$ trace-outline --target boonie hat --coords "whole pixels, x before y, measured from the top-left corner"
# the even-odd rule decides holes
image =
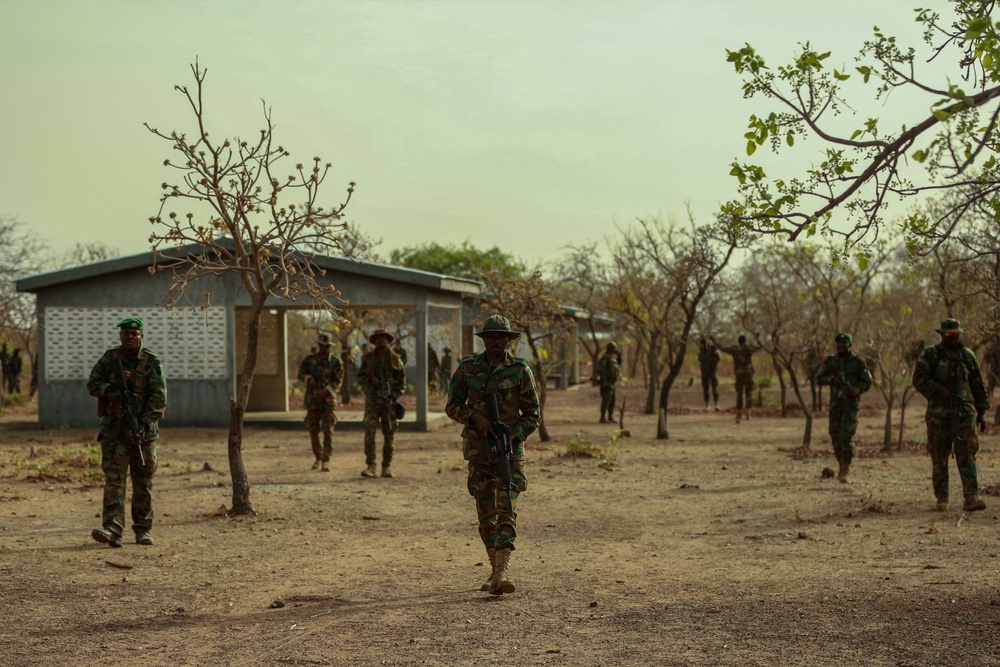
[[[484,334],[496,332],[500,332],[508,334],[508,338],[512,340],[520,337],[521,332],[512,330],[508,319],[498,314],[493,314],[486,319],[480,332],[474,334],[482,338]]]
[[[332,337],[330,333],[326,332],[320,332],[316,341],[316,344],[322,346],[330,346],[332,343]]]
[[[390,343],[395,339],[393,335],[385,328],[378,328],[370,335],[368,339],[371,344],[376,344],[375,339],[380,336],[384,336],[388,337]]]
[[[955,319],[947,319],[942,321],[940,329],[935,330],[940,334],[962,333],[964,332],[959,321]]]

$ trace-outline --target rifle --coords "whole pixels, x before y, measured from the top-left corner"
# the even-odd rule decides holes
[[[847,392],[848,385],[844,368],[843,360],[840,358],[840,369],[839,376],[840,384],[837,392],[836,397],[842,400],[844,404],[839,429],[839,434],[842,442],[850,439],[849,430],[849,423],[847,417],[850,396]]]
[[[146,465],[142,447],[146,439],[147,434],[145,429],[139,422],[134,401],[136,397],[135,393],[130,390],[127,383],[127,376],[125,372],[121,356],[118,356],[116,368],[118,379],[121,384],[121,406],[127,424],[129,435],[133,445],[137,448],[142,466]]]
[[[376,363],[376,374],[379,381],[378,394],[383,406],[387,412],[393,415],[395,419],[399,420],[403,419],[405,412],[405,407],[392,399],[390,394],[388,381],[386,377],[384,365]]]
[[[962,441],[960,433],[960,426],[962,414],[962,402],[960,394],[961,378],[960,373],[955,379],[952,386],[950,387],[951,395],[948,400],[947,406],[949,418],[949,433],[952,446],[956,443]]]
[[[496,435],[493,451],[496,457],[495,464],[498,470],[501,485],[506,492],[511,513],[513,513],[512,489],[514,489],[514,483],[512,477],[511,460],[512,448],[510,438],[510,429],[500,418],[498,401],[496,392],[491,392],[486,397],[487,407],[492,427]]]

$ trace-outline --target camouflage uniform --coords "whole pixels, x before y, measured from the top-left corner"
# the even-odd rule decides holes
[[[487,548],[505,547],[513,550],[516,534],[516,504],[519,493],[527,488],[524,442],[540,425],[539,400],[533,374],[526,360],[508,355],[501,365],[490,368],[484,353],[462,358],[450,383],[446,413],[452,419],[463,424],[463,455],[468,464],[469,473],[467,487],[476,504],[480,537]],[[512,507],[508,506],[507,493],[497,493],[497,474],[491,438],[482,439],[469,421],[473,412],[488,416],[485,400],[486,394],[497,392],[501,420],[510,427],[513,449],[511,458],[514,487],[511,495]]]
[[[871,389],[872,377],[863,358],[849,352],[846,356],[834,355],[828,356],[817,371],[816,380],[819,385],[829,385],[833,382],[841,384],[831,396],[829,407],[829,431],[835,456],[839,463],[850,466],[855,453],[853,439],[857,429],[861,394]]]
[[[135,358],[130,358],[122,352],[122,347],[114,347],[104,353],[91,371],[87,385],[88,391],[99,399],[97,412],[102,418],[98,439],[102,449],[102,466],[105,476],[102,521],[103,529],[120,539],[124,528],[124,514],[127,474],[131,471],[133,488],[131,505],[132,527],[137,536],[150,532],[154,516],[152,502],[153,476],[157,468],[156,445],[159,421],[163,416],[166,405],[166,383],[160,361],[155,354],[143,347]],[[130,391],[138,397],[137,416],[146,429],[147,437],[141,448],[145,464],[140,459],[138,448],[132,442],[120,402],[106,401],[104,394],[109,387],[120,391],[122,387],[117,375],[118,358],[122,361]]]
[[[336,403],[335,398],[338,394],[343,380],[344,368],[340,359],[328,350],[326,354],[318,352],[309,355],[303,359],[299,366],[298,377],[301,382],[307,383],[307,378],[313,377],[315,384],[311,390],[307,387],[304,399],[304,406],[306,410],[305,424],[310,436],[311,447],[317,462],[328,464],[332,453],[332,433],[336,422]],[[321,398],[316,395],[323,389],[327,393]],[[321,431],[323,435],[322,446],[319,438]],[[325,464],[323,469],[329,469]]]
[[[749,410],[752,404],[752,394],[754,387],[754,368],[752,362],[752,355],[760,350],[761,346],[751,346],[746,343],[745,338],[741,336],[740,342],[734,346],[719,348],[721,352],[732,355],[734,367],[735,385],[737,396],[737,421],[741,420],[740,415],[744,410],[744,399],[746,417],[749,418]]]
[[[973,352],[959,345],[956,349],[950,350],[942,343],[924,350],[915,365],[912,384],[927,400],[925,419],[927,426],[927,447],[932,463],[932,485],[940,509],[945,509],[949,494],[948,475],[948,461],[953,450],[960,476],[967,509],[984,509],[985,505],[973,507],[969,506],[980,502],[976,457],[979,447],[976,422],[984,423],[984,416],[990,405],[979,364]],[[961,331],[957,321],[947,319],[938,331]],[[946,393],[952,398],[943,398]]]
[[[718,386],[717,368],[721,357],[719,350],[715,344],[702,339],[699,345],[698,359],[700,368],[703,397],[706,409],[709,407],[710,393],[712,402],[717,410],[719,397]]]
[[[613,413],[616,402],[616,385],[620,375],[620,368],[613,344],[609,344],[606,351],[598,360],[597,371],[601,400],[601,412],[600,423],[614,422]]]
[[[393,459],[394,445],[394,435],[399,426],[393,411],[394,404],[405,391],[406,383],[402,362],[398,355],[387,347],[387,356],[378,355],[376,348],[365,353],[362,357],[358,374],[358,381],[365,396],[364,425],[364,447],[366,466],[373,471],[376,461],[376,430],[380,425],[384,440],[382,455],[382,467],[384,471],[389,467]],[[379,391],[374,382],[381,372],[388,381],[389,402],[379,395]],[[371,336],[372,340],[382,333],[390,335],[381,329]]]

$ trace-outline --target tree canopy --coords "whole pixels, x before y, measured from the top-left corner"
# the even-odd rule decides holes
[[[478,249],[467,238],[461,245],[449,244],[444,245],[433,242],[392,250],[390,254],[390,262],[399,266],[462,278],[477,279],[482,275],[498,273],[506,278],[521,278],[525,276],[526,271],[522,262],[495,245],[486,250]]]
[[[751,44],[726,52],[737,73],[742,75],[745,98],[762,98],[775,106],[774,111],[751,116],[745,136],[747,157],[766,144],[774,152],[793,150],[808,136],[824,143],[817,160],[803,172],[784,177],[770,176],[762,164],[736,160],[729,171],[739,181],[739,197],[724,204],[723,212],[733,225],[765,234],[784,235],[790,240],[819,233],[842,236],[848,246],[877,237],[891,203],[921,195],[946,191],[961,193],[950,206],[939,210],[937,217],[927,217],[926,208],[910,214],[906,224],[912,242],[950,234],[970,207],[983,206],[1000,221],[1000,165],[997,161],[997,122],[1000,117],[1000,26],[992,17],[995,1],[953,0],[946,3],[954,16],[947,18],[930,9],[916,9],[915,19],[923,30],[923,45],[905,48],[895,37],[877,27],[856,56],[854,66],[835,65],[831,53],[804,43],[793,62],[771,68]],[[861,118],[855,110],[866,97],[883,105],[882,117]],[[895,128],[887,117],[898,112],[908,120]],[[832,218],[835,209],[846,213],[846,225]],[[858,256],[863,265],[868,254],[862,249]]]

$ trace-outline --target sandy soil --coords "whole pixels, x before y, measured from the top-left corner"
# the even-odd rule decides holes
[[[582,437],[597,447],[610,447],[614,430],[597,422],[597,389],[587,386],[550,394],[547,418],[553,441],[529,441],[529,488],[520,501],[518,549],[511,560],[515,594],[496,598],[477,590],[488,573],[467,493],[457,425],[398,437],[395,479],[364,479],[361,431],[337,432],[332,473],[313,472],[305,432],[249,429],[244,450],[258,517],[229,519],[221,509],[231,503],[224,431],[163,428],[156,491],[155,546],[111,549],[90,540],[90,529],[99,525],[101,487],[77,469],[51,463],[85,448],[92,431],[40,431],[23,411],[7,410],[0,419],[0,656],[1,665],[759,665],[1000,665],[1000,499],[987,495],[987,511],[962,514],[956,472],[952,467],[953,510],[934,513],[927,457],[915,447],[889,458],[876,455],[883,417],[867,412],[858,433],[863,449],[850,485],[821,477],[823,467],[834,467],[823,415],[815,423],[813,457],[796,456],[803,420],[762,415],[737,425],[732,411],[704,413],[692,387],[674,390],[669,441],[656,441],[654,417],[632,412],[625,419],[632,436],[620,438],[610,459],[565,456],[570,441]],[[997,434],[982,440],[981,484],[998,483]],[[911,412],[911,438],[923,435],[919,406]],[[628,389],[630,405],[639,405],[641,389]],[[725,387],[723,403],[732,406],[732,387]]]

